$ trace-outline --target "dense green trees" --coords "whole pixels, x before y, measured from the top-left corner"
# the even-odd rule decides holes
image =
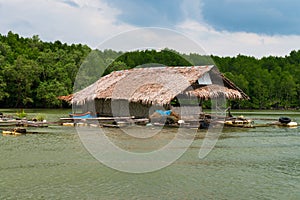
[[[235,57],[203,56],[194,53],[190,54],[180,54],[173,50],[165,49],[161,51],[149,50],[131,52],[125,53],[108,50],[101,51],[97,50],[91,50],[88,46],[79,44],[66,45],[59,41],[51,42],[42,42],[37,35],[30,38],[24,38],[14,33],[10,32],[6,35],[0,35],[0,107],[58,107],[62,106],[62,102],[57,100],[57,96],[70,94],[75,90],[82,89],[97,80],[102,76],[116,70],[128,69],[135,67],[146,67],[149,63],[157,65],[176,66],[201,65],[215,64],[224,74],[251,97],[251,101],[232,101],[231,104],[233,108],[254,108],[259,109],[300,108],[300,51],[293,51],[288,55],[284,57],[277,57],[271,56],[258,59],[254,57],[239,55]]]
[[[129,52],[122,54],[115,58],[114,62],[111,63],[107,68],[104,73],[104,75],[111,73],[113,71],[124,69],[129,69],[135,67],[143,67],[152,66],[150,67],[158,66],[156,67],[163,66],[188,66],[192,65],[188,60],[178,53],[171,50],[165,49],[160,51],[151,50],[139,51]]]
[[[258,59],[241,55],[231,58],[230,57],[222,58],[215,56],[212,57],[216,64],[222,72],[251,97],[251,100],[246,102],[234,102],[235,105],[247,108],[268,109],[273,108],[277,109],[284,108],[300,108],[300,51],[292,51],[290,54],[284,57],[275,57],[271,56]]]
[[[57,100],[57,96],[61,95],[65,95],[73,91],[73,84],[79,67],[86,55],[91,51],[89,47],[80,44],[71,46],[57,41],[53,43],[40,41],[39,36],[34,36],[31,38],[24,38],[11,32],[8,32],[7,36],[0,35],[0,107],[52,107],[61,106],[61,102]]]

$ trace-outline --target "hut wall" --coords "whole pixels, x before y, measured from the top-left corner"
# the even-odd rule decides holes
[[[95,106],[96,112],[100,114],[100,115],[107,116],[112,116],[111,105],[111,101],[110,99],[106,100],[102,99],[98,99],[96,100],[95,101]]]
[[[132,116],[132,115],[129,108],[128,103],[128,101],[124,100],[112,100],[111,103],[111,111],[113,116]]]
[[[85,112],[90,111],[93,115],[97,112],[102,116],[134,116],[140,118],[144,118],[144,117],[148,118],[156,110],[165,110],[170,109],[166,106],[147,105],[139,103],[133,102],[128,103],[128,101],[124,100],[115,100],[111,101],[110,99],[106,100],[102,99],[98,99],[98,100],[86,102],[82,107],[82,111]],[[189,106],[185,106],[177,107],[172,107],[171,106],[171,110],[179,114],[182,119],[187,119],[193,117],[198,117],[201,112],[202,112],[202,108],[198,106]]]
[[[95,115],[96,113],[94,101],[90,101],[86,102],[86,103],[82,105],[82,112],[89,112],[87,111],[91,112],[92,115]]]
[[[161,106],[151,105],[147,105],[139,103],[131,102],[129,105],[130,113],[132,116],[141,117],[147,117],[147,118],[156,110],[161,109],[159,110],[165,109]]]
[[[155,110],[160,109],[166,109],[161,106],[147,105],[139,103],[133,102],[128,103],[128,101],[124,100],[116,100],[110,101],[112,100],[97,99],[99,100],[95,100],[95,104],[96,112],[103,116],[134,116],[140,118],[146,117],[148,118]]]
[[[170,109],[174,112],[175,112],[181,116],[181,119],[185,120],[190,119],[198,119],[200,114],[202,113],[202,107],[200,106],[183,106],[179,107],[173,107]]]

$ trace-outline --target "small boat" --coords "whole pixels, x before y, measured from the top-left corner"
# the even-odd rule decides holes
[[[242,116],[238,116],[240,117],[231,117],[226,119],[224,124],[227,126],[236,127],[250,128],[254,127],[253,124],[254,123],[251,119],[247,119]]]
[[[95,117],[91,115],[91,112],[87,112],[83,113],[72,113],[68,115],[72,118],[81,119],[93,118]]]

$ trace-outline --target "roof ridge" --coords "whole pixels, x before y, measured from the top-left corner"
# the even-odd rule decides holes
[[[178,69],[191,68],[189,69],[196,68],[202,68],[213,67],[216,65],[194,65],[190,66],[167,66],[151,67],[137,67],[129,69],[126,69],[115,71],[112,72],[124,72],[133,71],[146,70],[163,69],[171,68],[174,69]]]

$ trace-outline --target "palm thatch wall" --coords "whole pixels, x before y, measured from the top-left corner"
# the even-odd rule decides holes
[[[61,99],[77,105],[82,105],[87,109],[91,108],[87,104],[94,104],[95,110],[101,114],[108,115],[115,114],[122,116],[122,113],[126,113],[129,107],[130,114],[141,117],[149,115],[149,109],[154,105],[166,108],[170,106],[170,102],[178,95],[184,95],[188,97],[194,97],[205,100],[218,97],[222,95],[229,99],[250,99],[241,89],[236,86],[228,79],[218,72],[217,67],[211,66],[172,67],[137,68],[129,70],[115,71],[108,75],[101,78],[93,84],[74,94],[58,97]],[[212,82],[208,85],[202,85],[198,80],[205,74],[209,74]],[[125,103],[130,106],[124,107]],[[114,109],[114,114],[112,111],[112,105]]]

